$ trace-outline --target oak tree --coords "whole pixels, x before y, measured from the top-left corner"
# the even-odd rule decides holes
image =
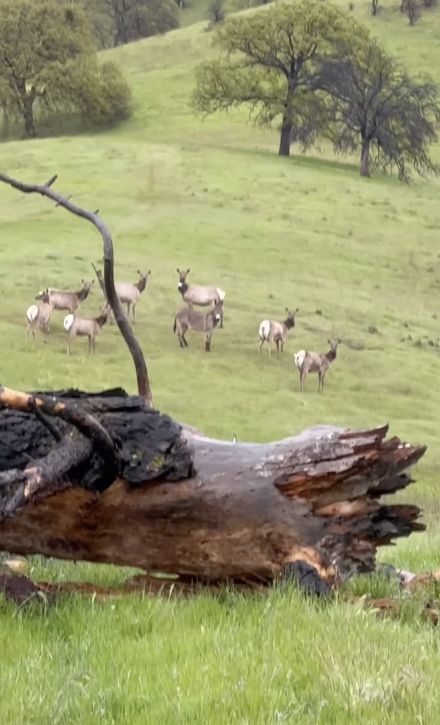
[[[82,9],[75,4],[60,3],[55,0],[0,0],[0,102],[8,114],[13,114],[24,122],[26,135],[32,137],[36,135],[36,111],[49,115],[60,111],[85,110],[82,100],[88,93],[88,120],[108,123],[129,114],[129,90],[118,69],[111,64],[102,69],[98,67],[92,32]],[[95,112],[99,106],[100,112]]]
[[[308,112],[308,103],[315,104],[308,93],[315,75],[317,56],[323,57],[330,52],[336,38],[346,31],[351,22],[346,14],[321,0],[296,0],[288,4],[282,3],[270,6],[266,10],[248,15],[230,18],[216,33],[214,41],[221,52],[217,58],[203,63],[197,68],[197,84],[193,98],[194,107],[200,112],[206,114],[243,105],[249,108],[251,117],[258,123],[268,125],[281,118],[279,155],[289,156],[292,138],[309,142],[321,122],[320,115]]]
[[[82,0],[93,23],[96,37],[102,47],[117,46],[149,36],[166,32],[179,26],[179,8],[174,0]]]
[[[360,158],[360,174],[369,177],[372,154],[375,164],[387,169],[396,169],[401,179],[408,180],[408,167],[413,167],[419,173],[434,172],[438,169],[427,153],[429,144],[437,140],[436,130],[440,119],[440,107],[437,85],[431,81],[420,82],[412,79],[380,46],[364,29],[349,40],[339,41],[334,56],[321,59],[318,68],[318,87],[326,92],[330,100],[328,109],[332,124],[331,135],[336,147],[343,151],[358,151]]]

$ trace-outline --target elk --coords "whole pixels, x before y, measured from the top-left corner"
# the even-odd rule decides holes
[[[191,272],[189,268],[185,271],[181,271],[178,267],[177,270],[179,277],[178,289],[182,296],[183,300],[187,303],[189,308],[192,309],[193,305],[200,306],[212,306],[221,305],[221,313],[220,327],[223,328],[223,302],[226,294],[221,288],[199,285],[189,285],[186,280],[187,275]]]
[[[292,313],[286,306],[287,317],[283,322],[279,322],[270,320],[264,320],[260,323],[259,330],[259,354],[261,354],[262,347],[265,342],[269,342],[268,350],[270,356],[271,354],[272,343],[276,343],[277,353],[281,349],[282,352],[290,329],[295,328],[295,316],[299,310],[299,307]]]
[[[48,287],[44,290],[39,292],[34,299],[39,300],[38,304],[34,304],[28,307],[26,312],[27,324],[26,334],[28,338],[30,332],[32,332],[33,340],[35,340],[35,328],[39,328],[43,335],[44,342],[46,343],[49,332],[49,323],[53,313],[54,308]]]
[[[150,269],[145,274],[138,270],[136,271],[139,276],[138,281],[134,283],[116,282],[115,285],[116,292],[121,303],[127,305],[127,317],[129,317],[131,307],[132,311],[132,317],[134,323],[135,321],[135,310],[136,304],[139,300],[141,293],[146,289],[148,276],[152,274]],[[94,264],[93,265],[96,275],[104,297],[106,297],[104,278],[102,271],[96,268]]]
[[[94,280],[89,283],[85,282],[82,278],[81,282],[82,286],[78,291],[70,291],[54,288],[48,288],[48,289],[52,302],[54,310],[66,310],[70,313],[74,313],[85,299],[89,296]]]
[[[89,319],[76,317],[74,314],[68,314],[64,319],[64,328],[68,334],[67,349],[67,353],[71,355],[71,343],[73,338],[77,336],[88,336],[88,353],[95,352],[95,345],[96,337],[107,321],[108,315],[110,309],[107,303],[102,309],[98,317]]]
[[[180,348],[187,347],[188,343],[185,336],[188,330],[193,330],[198,332],[205,333],[205,351],[210,353],[212,333],[222,319],[222,306],[220,302],[207,313],[197,311],[187,308],[183,308],[176,314],[173,329],[173,333],[177,332]]]
[[[309,373],[318,373],[318,392],[324,392],[324,383],[326,374],[332,362],[336,359],[338,346],[342,341],[338,339],[334,342],[328,340],[330,346],[330,350],[324,354],[302,350],[298,351],[294,356],[294,363],[300,373],[300,390],[304,391],[304,383],[306,378]]]

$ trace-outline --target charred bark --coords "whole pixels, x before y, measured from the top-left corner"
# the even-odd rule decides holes
[[[7,477],[11,469],[24,473],[50,460],[64,463],[25,497],[16,495],[23,483],[19,477],[0,486],[0,549],[22,554],[39,553],[54,557],[112,563],[177,574],[184,581],[200,581],[210,584],[231,580],[248,584],[267,583],[281,576],[292,561],[312,568],[332,586],[354,573],[374,569],[376,547],[424,528],[418,521],[419,509],[414,506],[381,504],[380,497],[405,487],[412,481],[403,471],[418,460],[425,449],[403,444],[396,438],[386,439],[387,428],[353,432],[327,427],[314,428],[296,437],[269,444],[232,444],[188,433],[168,417],[146,408],[140,397],[129,397],[119,390],[93,395],[71,391],[55,395],[37,394],[31,396],[45,413],[65,411],[54,418],[63,437],[56,441],[52,432],[13,391],[3,391],[0,419],[0,476]],[[75,436],[80,451],[82,437],[87,443],[69,468],[61,451],[69,436]],[[91,431],[103,428],[113,442],[116,454],[109,466],[107,450]],[[83,416],[94,424],[81,426]]]

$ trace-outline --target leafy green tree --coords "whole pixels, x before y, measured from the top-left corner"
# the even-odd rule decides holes
[[[26,134],[31,137],[36,135],[36,110],[49,114],[61,110],[80,109],[85,86],[93,87],[95,103],[103,107],[115,102],[115,90],[110,91],[108,80],[109,69],[99,71],[91,30],[82,9],[73,3],[61,3],[56,0],[0,0],[0,93],[9,110],[23,120]],[[118,100],[128,109],[127,96],[129,92],[118,70],[113,69],[113,77],[118,76],[117,88],[122,97]],[[120,108],[115,110],[115,116],[120,115]]]
[[[308,92],[315,78],[316,59],[330,52],[337,37],[354,25],[346,14],[321,0],[294,0],[294,2],[269,5],[267,10],[245,16],[231,17],[217,32],[214,40],[221,53],[218,58],[201,64],[197,70],[197,84],[193,99],[195,108],[200,112],[206,114],[243,105],[249,108],[251,117],[260,124],[270,124],[281,117],[279,155],[289,156],[292,137],[306,142],[317,132],[322,120],[319,113],[314,115],[307,111],[309,103],[314,107],[315,103]]]
[[[175,0],[83,0],[88,13],[92,17],[96,35],[103,47],[116,46],[153,35],[166,32],[179,26],[179,10]]]
[[[337,46],[335,55],[321,60],[318,70],[318,87],[327,93],[330,100],[327,108],[332,125],[332,137],[337,148],[343,151],[358,151],[360,158],[360,174],[369,177],[372,153],[376,164],[387,169],[397,169],[400,178],[407,180],[410,166],[420,173],[438,171],[428,154],[428,145],[437,140],[436,130],[440,120],[439,88],[432,81],[418,82],[411,79],[365,30]]]

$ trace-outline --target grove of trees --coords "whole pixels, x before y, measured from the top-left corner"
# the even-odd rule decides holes
[[[11,123],[22,121],[27,136],[32,137],[37,133],[36,113],[47,118],[60,113],[78,113],[86,117],[88,123],[107,124],[116,122],[130,115],[130,91],[117,66],[108,62],[99,67],[91,28],[82,8],[73,3],[61,3],[56,0],[0,0],[0,106],[6,119]]]
[[[179,7],[175,0],[81,0],[85,9],[89,16],[98,42],[101,47],[109,47],[116,46],[153,35],[166,32],[179,26]]]
[[[428,155],[428,145],[437,139],[436,132],[440,119],[439,89],[434,82],[413,80],[379,45],[367,30],[346,13],[320,0],[293,0],[289,3],[272,4],[264,11],[246,16],[236,16],[225,21],[215,33],[214,43],[220,52],[216,58],[201,63],[197,69],[193,105],[203,115],[245,105],[253,122],[263,125],[278,124],[280,131],[279,155],[289,156],[292,142],[299,142],[304,148],[317,139],[327,140],[339,151],[355,151],[359,154],[361,175],[369,176],[372,161],[385,168],[397,170],[401,179],[407,179],[410,166],[420,173],[438,170]]]

